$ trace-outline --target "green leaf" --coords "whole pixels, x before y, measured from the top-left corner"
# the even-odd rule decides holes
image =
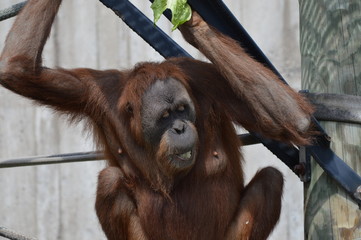
[[[187,2],[187,0],[154,0],[153,4],[151,6],[152,10],[153,8],[154,19],[154,23],[156,23],[159,19],[162,14],[166,9],[170,9],[172,13],[172,17],[171,21],[173,25],[172,30],[174,30],[180,25],[184,23],[189,20],[190,20],[192,12],[191,8]]]
[[[153,11],[154,19],[154,23],[158,23],[157,22],[162,14],[167,8],[167,0],[154,0],[154,1],[151,6],[151,7]]]

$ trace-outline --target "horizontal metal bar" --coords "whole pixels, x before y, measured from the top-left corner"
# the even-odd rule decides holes
[[[105,159],[103,153],[99,151],[94,151],[92,152],[83,152],[63,154],[43,156],[27,157],[15,159],[5,160],[0,160],[0,168],[9,168],[16,167],[31,166],[51,164],[57,164],[66,163],[79,162],[92,161],[103,160]],[[250,134],[242,134],[238,135],[241,141],[243,146],[256,144],[260,142]]]
[[[34,238],[32,238],[24,236],[13,231],[9,229],[2,227],[0,227],[0,236],[11,240],[37,240]]]
[[[50,164],[69,163],[75,162],[94,161],[104,159],[104,155],[100,152],[94,151],[96,152],[84,152],[64,154],[44,156],[27,157],[15,159],[7,160],[0,161],[0,168],[20,167],[25,166],[30,166]]]
[[[307,97],[310,102],[315,106],[316,110],[314,114],[317,120],[322,121],[332,121],[350,123],[357,124],[361,124],[361,96],[348,95],[342,94],[318,93],[311,93],[307,92],[302,94]]]

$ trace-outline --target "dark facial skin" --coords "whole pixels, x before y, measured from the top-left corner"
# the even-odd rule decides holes
[[[167,147],[168,161],[177,168],[183,168],[194,162],[195,154],[195,148],[198,136],[194,126],[195,118],[195,112],[194,105],[185,87],[177,80],[171,78],[164,80],[158,80],[150,86],[143,96],[142,101],[142,126],[144,138],[147,144],[154,149],[161,145]]]

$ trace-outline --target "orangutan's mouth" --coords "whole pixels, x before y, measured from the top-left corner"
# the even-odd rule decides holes
[[[191,159],[192,155],[192,151],[190,151],[180,154],[176,154],[176,157],[180,159],[180,160],[187,161]]]

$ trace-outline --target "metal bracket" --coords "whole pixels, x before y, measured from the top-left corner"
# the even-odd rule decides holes
[[[311,179],[311,174],[310,157],[311,157],[309,151],[307,151],[307,147],[303,146],[299,149],[300,154],[299,155],[300,163],[297,170],[298,170],[300,180],[306,183],[307,181],[308,183]]]
[[[306,148],[312,156],[328,175],[332,178],[357,202],[360,207],[361,205],[361,196],[360,192],[361,188],[361,177],[341,159],[335,154],[332,151],[329,147],[319,146],[311,146]]]
[[[336,155],[332,151],[329,147],[315,146],[310,146],[308,147],[300,147],[300,167],[301,169],[299,177],[304,182],[310,181],[311,177],[311,171],[310,160],[312,156],[316,161],[332,179],[333,179],[355,200],[361,208],[361,177],[351,168],[345,163]]]

